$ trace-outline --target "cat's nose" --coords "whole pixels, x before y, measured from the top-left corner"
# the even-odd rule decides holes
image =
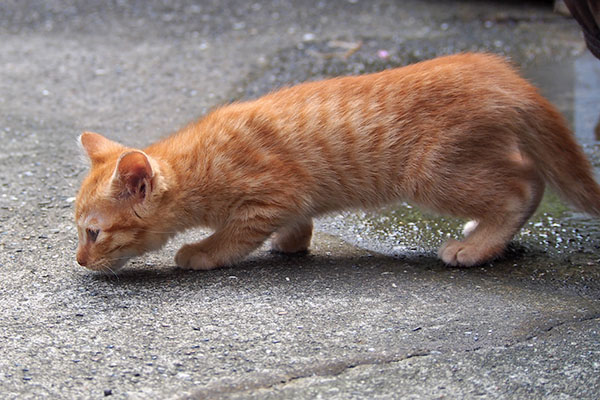
[[[85,267],[86,266],[88,262],[87,258],[82,252],[78,252],[76,257],[78,264]]]

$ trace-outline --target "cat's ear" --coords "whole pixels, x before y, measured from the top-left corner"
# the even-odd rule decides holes
[[[108,156],[124,149],[124,146],[116,142],[110,140],[99,134],[90,132],[84,132],[79,138],[79,143],[88,156],[92,163],[102,163]]]
[[[114,174],[112,184],[117,197],[130,199],[139,202],[143,201],[151,191],[154,173],[149,159],[147,155],[141,151],[135,150],[124,153],[120,156]]]

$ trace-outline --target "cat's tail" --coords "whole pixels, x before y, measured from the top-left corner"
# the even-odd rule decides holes
[[[522,150],[533,159],[541,176],[562,199],[581,211],[600,217],[600,187],[594,178],[593,169],[562,115],[551,103],[541,96],[537,95],[534,117],[527,120],[527,125],[521,136]]]

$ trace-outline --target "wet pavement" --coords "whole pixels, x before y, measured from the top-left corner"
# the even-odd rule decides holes
[[[98,275],[75,265],[76,232],[72,220],[74,194],[86,169],[74,140],[82,130],[96,130],[129,145],[141,147],[199,117],[217,104],[256,97],[281,86],[331,76],[370,72],[460,51],[490,51],[508,56],[566,115],[594,165],[600,169],[600,149],[595,132],[600,116],[600,62],[586,52],[577,23],[553,13],[547,3],[402,1],[244,2],[237,1],[101,3],[27,0],[0,4],[0,330],[0,392],[3,398],[417,398],[600,398],[600,301],[600,227],[597,220],[572,211],[550,193],[502,258],[474,269],[445,268],[435,257],[436,249],[448,235],[457,236],[464,221],[425,214],[406,204],[377,211],[343,213],[319,219],[311,253],[300,258],[271,255],[265,246],[235,268],[190,273],[174,268],[173,257],[178,246],[206,234],[200,231],[180,236],[161,251],[132,261],[119,276]]]

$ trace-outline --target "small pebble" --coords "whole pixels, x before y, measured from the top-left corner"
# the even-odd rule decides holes
[[[233,25],[233,29],[236,30],[241,30],[245,28],[246,27],[246,23],[242,21],[238,22],[235,22]]]
[[[390,56],[389,52],[386,50],[381,49],[383,50],[377,50],[377,55],[380,59],[384,59],[384,60],[389,58]]]
[[[305,33],[303,36],[303,41],[311,41],[315,40],[316,37],[315,34],[311,33]]]

